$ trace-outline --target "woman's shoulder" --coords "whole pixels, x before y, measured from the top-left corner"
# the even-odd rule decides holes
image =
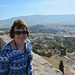
[[[32,42],[28,39],[26,39],[27,43],[31,43]]]
[[[26,39],[26,43],[27,43],[30,48],[31,46],[31,41],[28,39]]]

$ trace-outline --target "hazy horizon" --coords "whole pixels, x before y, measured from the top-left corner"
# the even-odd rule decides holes
[[[24,16],[39,15],[60,15],[71,14],[75,14],[75,9],[74,11],[75,4],[75,0],[0,0],[0,12],[1,10],[0,15],[0,20],[7,19],[20,16]]]
[[[51,15],[41,15],[35,14],[33,15],[26,15],[25,17],[30,16],[58,16],[63,15],[61,16],[66,15],[64,16],[69,15],[75,15],[75,14],[59,14],[55,15],[57,14]],[[14,16],[16,17],[12,17],[4,19],[0,19],[1,20],[5,20],[13,18],[22,17],[23,17],[25,16]]]

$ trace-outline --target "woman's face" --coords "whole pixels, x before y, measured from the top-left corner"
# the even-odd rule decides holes
[[[23,28],[19,29],[16,29],[16,26],[14,29],[14,37],[15,41],[17,41],[21,43],[22,41],[22,43],[26,40],[27,36],[26,32],[26,28],[22,29]]]

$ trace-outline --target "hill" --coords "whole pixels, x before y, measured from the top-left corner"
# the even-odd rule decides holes
[[[54,34],[58,32],[59,30],[52,28],[48,25],[43,25],[37,24],[39,25],[36,25],[29,27],[30,32],[35,33],[41,33],[39,32],[44,33],[54,33]],[[56,26],[55,27],[56,29]]]
[[[22,16],[10,18],[11,19],[0,20],[0,28],[6,27],[4,28],[10,28],[13,22],[17,19],[21,19],[25,21],[28,25],[29,26],[35,25],[38,24],[45,24],[43,25],[47,24],[45,25],[50,24],[57,24],[62,25],[60,24],[68,25],[72,24],[70,25],[75,25],[75,15],[34,15],[30,16]]]

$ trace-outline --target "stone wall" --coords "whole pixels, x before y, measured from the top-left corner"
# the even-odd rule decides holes
[[[6,44],[0,36],[0,51],[5,44]]]
[[[5,35],[1,35],[0,38],[0,50],[1,50],[3,46],[11,40],[9,36]]]

